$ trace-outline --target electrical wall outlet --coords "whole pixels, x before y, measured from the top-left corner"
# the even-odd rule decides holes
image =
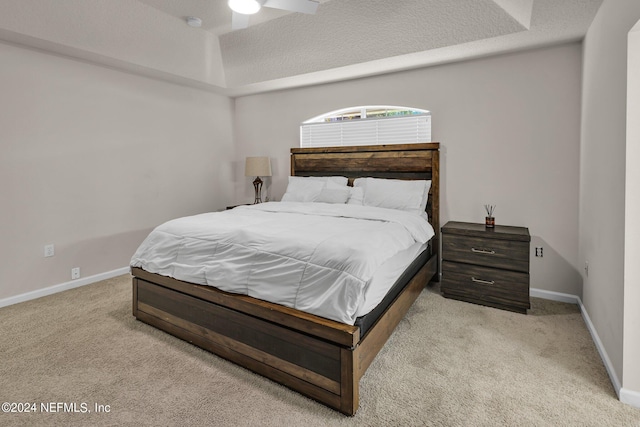
[[[80,268],[78,267],[74,267],[76,268],[72,268],[71,273],[71,278],[72,280],[79,279],[80,277]]]
[[[535,256],[538,257],[543,257],[543,247],[535,247]]]
[[[44,246],[44,257],[50,257],[54,256],[55,252],[54,244],[48,244]]]
[[[584,268],[586,277],[590,276],[589,275],[589,262],[587,261],[585,261],[585,265]]]

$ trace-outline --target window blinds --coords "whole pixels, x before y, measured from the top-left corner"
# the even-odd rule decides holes
[[[431,114],[426,115],[417,115],[402,117],[390,117],[371,119],[337,121],[335,122],[308,123],[300,125],[300,146],[304,148],[311,147],[374,145],[431,142]]]

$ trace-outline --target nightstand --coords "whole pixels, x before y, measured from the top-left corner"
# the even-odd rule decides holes
[[[457,222],[452,221],[442,226],[442,272],[441,293],[446,297],[526,314],[527,309],[530,308],[529,285],[529,258],[530,236],[528,228],[496,225],[495,228],[486,228],[484,224]]]

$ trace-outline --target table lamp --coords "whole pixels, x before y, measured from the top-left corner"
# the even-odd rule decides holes
[[[253,183],[255,191],[255,197],[254,204],[260,203],[262,202],[261,195],[261,191],[263,182],[259,176],[272,176],[270,157],[247,157],[245,165],[245,176],[254,176],[256,177]]]

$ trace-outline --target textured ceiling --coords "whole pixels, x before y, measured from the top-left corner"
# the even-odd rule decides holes
[[[236,86],[295,75],[324,70],[422,51],[430,50],[504,35],[527,30],[524,26],[492,0],[453,1],[449,0],[410,0],[398,1],[376,0],[329,1],[314,15],[293,14],[241,31],[236,31],[220,36],[220,44],[229,86]]]
[[[216,35],[224,34],[231,31],[231,13],[226,0],[137,0],[175,17],[181,18],[185,18],[189,16],[199,17],[203,21],[202,28]],[[263,8],[260,12],[250,17],[250,25],[253,25],[277,18],[289,14],[289,12],[268,8]],[[315,0],[322,4],[329,0]]]
[[[224,0],[0,0],[0,39],[133,72],[227,94],[232,96],[376,74],[581,39],[584,35],[603,0],[322,0],[315,16],[291,13],[265,8],[251,18],[249,28],[231,32],[231,13]],[[203,20],[203,28],[191,28],[184,23],[187,16],[196,16]]]

